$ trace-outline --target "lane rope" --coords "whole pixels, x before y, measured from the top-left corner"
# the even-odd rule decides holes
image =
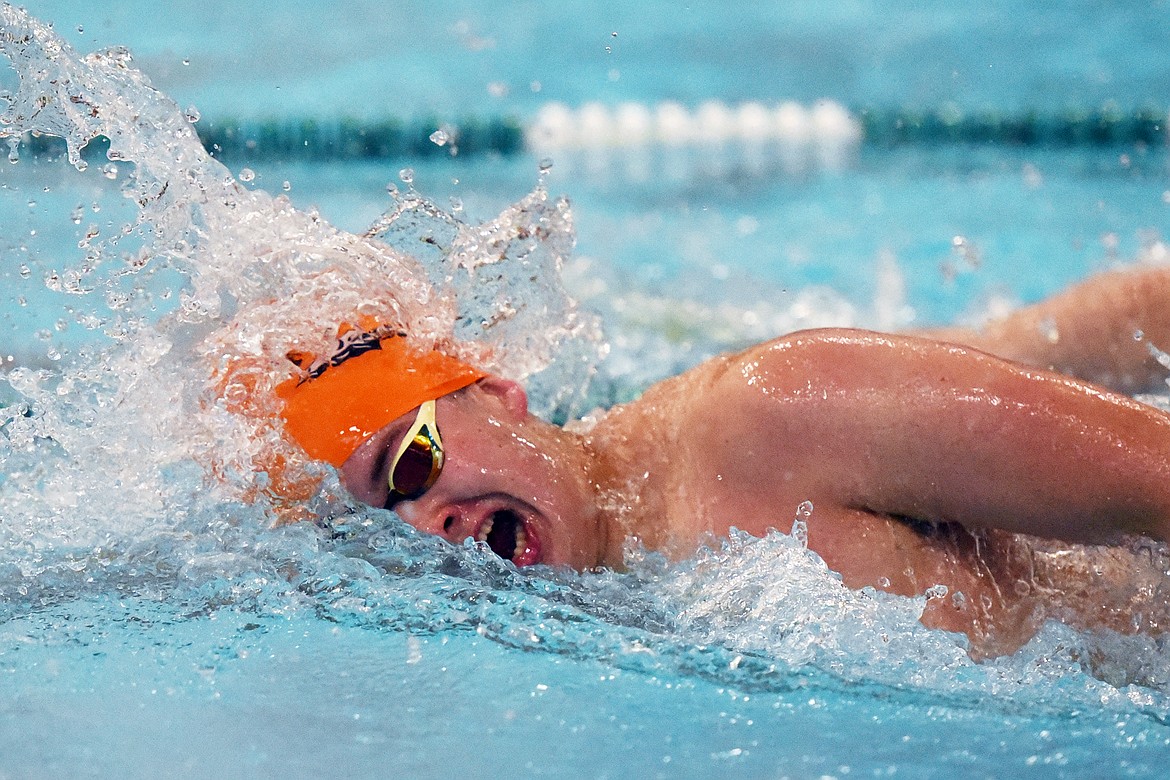
[[[1096,108],[1072,108],[1061,111],[964,111],[952,105],[928,110],[866,108],[851,110],[836,101],[824,100],[813,104],[746,102],[734,106],[712,100],[691,108],[671,101],[654,104],[624,103],[613,107],[591,102],[575,108],[559,103],[544,104],[529,121],[507,116],[444,118],[434,117],[367,119],[344,118],[202,119],[195,127],[205,145],[217,157],[233,160],[377,160],[529,154],[587,157],[639,151],[662,154],[681,151],[791,157],[800,156],[814,164],[828,164],[861,147],[964,144],[1040,147],[1166,147],[1168,138],[1166,110],[1149,106],[1126,109],[1110,104]],[[45,137],[23,138],[21,144],[35,155],[56,155],[65,149],[59,140]],[[95,139],[86,152],[91,158],[105,154],[103,139]]]

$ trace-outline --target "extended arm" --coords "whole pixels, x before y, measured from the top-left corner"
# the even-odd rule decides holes
[[[977,330],[962,328],[950,328],[921,332],[922,336],[968,345],[1005,358],[1075,376],[1126,393],[1165,389],[1165,381],[1170,372],[1153,357],[1150,346],[1170,353],[1170,267],[1154,266],[1107,272],[1092,277],[1044,301],[1020,309]]]
[[[981,352],[924,339],[846,330],[801,332],[730,359],[713,387],[725,410],[719,417],[723,440],[734,443],[735,452],[723,451],[724,460],[738,456],[740,484],[769,486],[783,501],[797,499],[931,521],[950,521],[1089,543],[1114,541],[1121,532],[1144,534],[1170,541],[1170,416],[1104,389],[1046,371],[1028,369]]]

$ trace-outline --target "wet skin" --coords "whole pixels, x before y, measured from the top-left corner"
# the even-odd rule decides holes
[[[618,566],[627,535],[677,558],[692,553],[704,534],[725,535],[732,526],[759,535],[774,527],[787,532],[800,502],[814,502],[808,544],[852,587],[870,586],[904,595],[920,595],[936,583],[946,585],[952,597],[929,602],[922,619],[926,625],[967,633],[977,644],[976,654],[1009,652],[1034,631],[1038,597],[1013,585],[1020,576],[1009,558],[981,555],[977,529],[996,529],[1092,543],[1113,541],[1123,532],[1166,538],[1170,513],[1170,416],[1102,389],[944,342],[847,330],[802,332],[717,360],[653,387],[638,401],[609,410],[586,436],[569,433],[530,416],[521,388],[494,377],[438,400],[436,416],[448,456],[443,474],[422,497],[388,504],[387,461],[414,418],[411,412],[380,431],[342,466],[343,480],[356,497],[376,506],[391,506],[407,523],[455,542],[479,538],[519,565]]]

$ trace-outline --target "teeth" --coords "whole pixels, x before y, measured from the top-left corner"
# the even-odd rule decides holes
[[[516,529],[516,543],[513,558],[514,560],[523,554],[527,548],[527,533],[522,525]]]
[[[489,517],[481,526],[476,536],[476,540],[479,542],[486,542],[487,538],[493,527],[494,523],[493,519]]]

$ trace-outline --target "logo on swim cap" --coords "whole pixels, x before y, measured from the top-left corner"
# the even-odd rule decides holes
[[[337,346],[328,357],[317,358],[310,353],[292,349],[285,355],[289,360],[306,371],[307,376],[302,378],[302,382],[317,378],[327,369],[332,366],[337,366],[352,358],[369,351],[381,348],[381,340],[392,337],[406,338],[407,332],[385,326],[375,326],[368,330],[362,330],[344,322],[339,328]]]
[[[276,392],[286,403],[281,414],[288,434],[312,457],[340,466],[370,437],[386,425],[424,403],[460,389],[487,375],[483,372],[436,350],[420,351],[410,348],[404,331],[384,326],[361,329],[345,323],[339,330],[337,348],[327,356],[319,358],[301,351],[289,351],[288,358],[307,373],[277,385]]]

